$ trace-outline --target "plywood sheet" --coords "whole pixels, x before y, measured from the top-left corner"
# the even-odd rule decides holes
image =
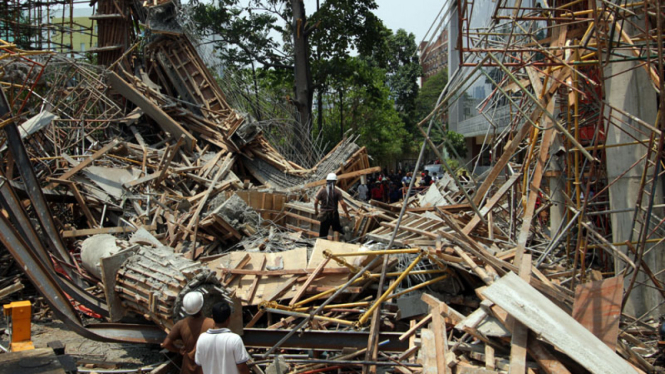
[[[592,373],[601,374],[621,374],[636,373],[635,369],[579,323],[555,304],[511,271],[483,291],[483,295],[505,310],[506,312],[552,344],[561,351],[566,354]]]
[[[334,254],[341,253],[357,252],[361,251],[361,245],[338,242],[331,241],[323,239],[317,239],[308,264],[308,268],[316,268],[325,258],[323,252],[327,250]],[[352,257],[344,257],[348,262],[360,267],[369,262],[367,258],[369,256],[354,256]],[[326,268],[340,268],[345,266],[343,266],[334,261],[330,261]]]
[[[619,321],[621,314],[621,306],[623,290],[623,275],[599,281],[578,285],[575,290],[575,298],[572,317],[585,327],[597,337],[605,343],[610,349],[615,350],[619,331]]]
[[[234,268],[243,258],[247,253],[250,257],[250,262],[242,269],[253,270],[260,270],[264,258],[266,258],[266,269],[276,270],[279,268],[286,270],[293,269],[307,269],[307,248],[298,248],[293,250],[273,253],[251,252],[238,251],[230,253],[229,255],[219,259],[211,261],[207,264],[211,270],[215,271],[219,277],[223,276],[222,268]],[[237,276],[235,280],[229,284],[228,288],[237,290],[235,294],[250,305],[257,305],[276,290],[276,289],[292,275],[278,276],[263,276],[258,283],[256,291],[252,299],[248,300],[249,293],[255,276],[251,275],[245,275],[243,276]],[[286,292],[280,299],[292,298],[297,288],[297,284],[295,288]]]

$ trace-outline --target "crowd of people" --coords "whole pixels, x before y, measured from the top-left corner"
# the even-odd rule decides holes
[[[370,199],[387,203],[393,203],[402,200],[407,193],[410,183],[414,177],[411,172],[404,173],[401,169],[396,172],[392,170],[389,171],[385,169],[381,173],[369,175],[365,184],[361,183],[356,190],[356,198],[362,201],[369,201]],[[424,170],[420,175],[416,177],[416,182],[412,194],[422,191],[438,181],[439,177],[436,172],[430,175],[428,170]]]

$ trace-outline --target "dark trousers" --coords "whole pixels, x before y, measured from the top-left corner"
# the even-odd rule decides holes
[[[322,212],[319,217],[320,225],[319,237],[323,237],[323,238],[328,236],[328,231],[332,225],[333,230],[338,232],[343,233],[343,229],[340,223],[340,219],[338,211],[332,211],[330,212]]]

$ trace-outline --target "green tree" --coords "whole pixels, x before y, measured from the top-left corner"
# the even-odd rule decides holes
[[[416,100],[415,107],[415,113],[418,122],[428,116],[435,107],[438,99],[442,91],[445,87],[448,81],[448,76],[447,69],[444,69],[428,79],[424,84]],[[443,118],[443,111],[436,114],[439,118]]]
[[[438,99],[446,85],[448,80],[447,69],[443,70],[431,77],[424,83],[419,95],[416,100],[415,107],[416,118],[420,121],[428,116],[436,106]],[[466,157],[467,151],[466,143],[463,135],[447,129],[444,124],[445,116],[445,110],[440,110],[434,115],[435,125],[430,135],[430,137],[435,144],[442,145],[451,156],[458,156],[462,158]]]
[[[325,91],[330,76],[338,74],[340,65],[352,50],[362,51],[372,47],[371,40],[377,35],[369,31],[382,23],[371,11],[377,7],[375,0],[326,0],[308,21],[302,0],[251,0],[242,6],[240,0],[219,0],[206,4],[193,0],[194,18],[202,35],[217,35],[219,39],[217,46],[226,60],[235,64],[247,65],[257,63],[268,69],[285,69],[293,72],[294,92],[291,102],[298,109],[300,125],[311,126],[313,91],[319,88]],[[316,73],[312,73],[312,56],[316,56]],[[310,44],[314,45],[314,53],[311,49]],[[283,40],[275,39],[279,35]]]
[[[28,50],[34,49],[33,44],[37,44],[38,40],[33,40],[39,36],[39,29],[30,23],[29,15],[25,12],[23,7],[15,6],[10,6],[8,1],[3,1],[0,5],[0,14],[6,15],[7,19],[0,19],[0,29],[5,30],[6,34],[8,38],[8,42],[16,44],[19,49]]]
[[[391,92],[391,97],[395,100],[395,105],[408,131],[415,130],[416,119],[415,114],[416,100],[419,94],[418,79],[421,76],[422,70],[416,54],[417,48],[414,34],[408,33],[403,29],[399,29],[396,33],[387,38],[387,49],[388,53],[387,64],[387,84]]]
[[[342,137],[338,132],[338,123],[347,123],[350,130],[359,135],[358,143],[367,147],[369,154],[380,163],[385,163],[391,159],[396,159],[401,153],[403,142],[408,138],[408,134],[390,96],[390,91],[385,83],[386,77],[385,70],[372,66],[365,60],[359,57],[350,57],[345,64],[353,69],[354,73],[334,81],[334,89],[330,90],[325,97],[326,101],[332,108],[324,118],[323,136],[334,146]],[[344,92],[343,96],[337,93]]]

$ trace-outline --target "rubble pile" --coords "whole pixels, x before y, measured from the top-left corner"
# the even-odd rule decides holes
[[[659,268],[651,269],[643,257],[649,237],[643,229],[640,241],[622,250],[608,239],[603,222],[592,218],[590,186],[585,187],[587,199],[580,199],[580,181],[575,181],[576,197],[567,197],[565,220],[550,230],[545,212],[555,205],[555,191],[542,184],[555,137],[570,136],[567,128],[555,125],[554,106],[573,107],[565,82],[576,76],[566,60],[557,74],[531,68],[507,74],[499,89],[529,92],[530,115],[521,110],[489,172],[463,179],[452,170],[416,194],[411,181],[399,202],[360,201],[352,194],[361,179],[382,169],[371,166],[366,149],[347,137],[310,169],[299,165],[279,153],[268,141],[255,120],[232,109],[187,34],[174,25],[172,2],[141,5],[129,13],[146,26],[147,36],[128,48],[100,49],[106,69],[42,52],[26,52],[4,42],[0,57],[29,67],[1,77],[5,99],[0,104],[2,159],[0,166],[0,239],[11,255],[0,251],[0,300],[22,288],[16,268],[22,268],[58,318],[79,334],[93,339],[156,344],[179,317],[180,297],[190,289],[204,290],[209,302],[226,297],[235,303],[234,331],[241,333],[258,371],[279,361],[280,372],[310,373],[336,369],[340,372],[461,373],[529,372],[556,373],[627,373],[660,371],[659,321],[651,314],[631,315],[623,309],[640,273],[651,288],[664,295]],[[352,218],[341,221],[346,231],[341,243],[321,238],[312,198],[328,173],[336,173]],[[574,23],[556,21],[549,43],[556,47],[583,35]],[[122,328],[104,323],[84,325],[78,313],[85,307],[107,322],[123,322]],[[569,139],[563,151],[575,154],[568,159],[591,156],[584,146]],[[649,150],[664,141],[659,129],[637,120],[650,131]],[[105,30],[100,36],[101,48],[120,37]],[[127,324],[126,316],[142,318],[153,324]],[[115,12],[106,0],[100,11]]]

